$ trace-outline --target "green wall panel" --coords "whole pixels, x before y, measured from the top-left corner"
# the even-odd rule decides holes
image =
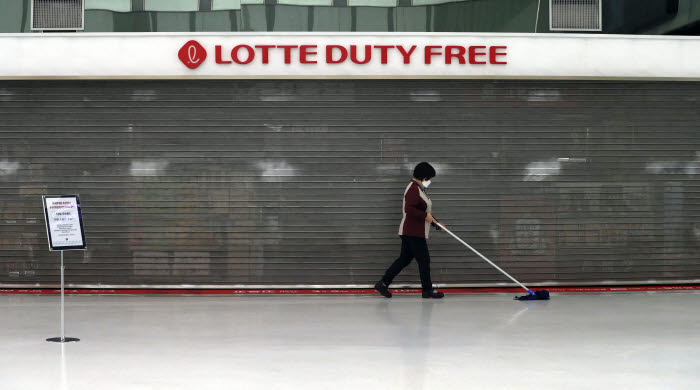
[[[130,12],[132,9],[132,0],[85,0],[85,10],[107,10],[119,12]]]
[[[0,33],[9,33],[28,32],[30,28],[30,22],[28,5],[29,4],[22,0],[1,0],[2,4],[0,7]]]
[[[84,32],[115,32],[114,18],[115,20],[115,13],[110,11],[102,10],[86,10],[85,17],[85,27]]]
[[[346,7],[341,8],[337,7],[314,7],[312,31],[326,31],[333,32],[350,31],[352,20],[351,9]]]

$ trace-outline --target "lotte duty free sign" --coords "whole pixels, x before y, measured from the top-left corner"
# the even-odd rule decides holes
[[[79,196],[77,195],[44,195],[42,197],[50,250],[59,250],[86,249],[86,242],[85,240]]]
[[[253,63],[258,58],[257,64],[266,65],[277,62],[289,65],[294,63],[303,64],[316,64],[320,62],[328,64],[341,64],[346,62],[359,65],[376,64],[388,65],[390,61],[397,64],[410,64],[414,61],[429,65],[436,61],[449,65],[453,64],[467,65],[506,65],[507,46],[503,45],[496,46],[476,45],[423,45],[419,49],[418,45],[354,44],[343,45],[335,44],[320,45],[314,44],[301,45],[283,44],[254,44],[240,43],[232,46],[231,50],[223,45],[214,45],[214,63],[219,64],[232,64],[245,65]],[[194,69],[203,64],[207,57],[207,50],[197,40],[190,40],[184,44],[178,53],[178,57],[189,69]]]
[[[96,78],[180,79],[273,78],[494,78],[578,79],[587,78],[700,80],[700,37],[682,36],[638,36],[591,34],[430,33],[218,33],[102,33],[0,34],[0,79],[64,78],[69,79]]]

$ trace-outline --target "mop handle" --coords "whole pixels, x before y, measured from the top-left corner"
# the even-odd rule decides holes
[[[440,223],[440,228],[444,230],[461,243],[471,250],[480,257],[494,267],[503,274],[509,278],[524,289],[530,294],[534,294],[534,292],[519,282],[514,278],[495,264],[491,261],[458,237]]]

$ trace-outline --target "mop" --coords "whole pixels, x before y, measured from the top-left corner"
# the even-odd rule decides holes
[[[528,292],[528,295],[513,298],[516,300],[549,300],[549,293],[547,290],[543,290],[533,291],[522,284],[487,258],[480,253],[458,237],[449,230],[441,224],[435,227],[439,230],[443,230],[449,234],[495,268],[524,289]]]

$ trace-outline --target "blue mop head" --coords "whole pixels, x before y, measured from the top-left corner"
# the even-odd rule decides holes
[[[532,290],[528,290],[529,294],[524,296],[516,297],[513,299],[522,301],[529,300],[549,300],[550,298],[549,292],[546,290],[539,290],[532,292]]]

